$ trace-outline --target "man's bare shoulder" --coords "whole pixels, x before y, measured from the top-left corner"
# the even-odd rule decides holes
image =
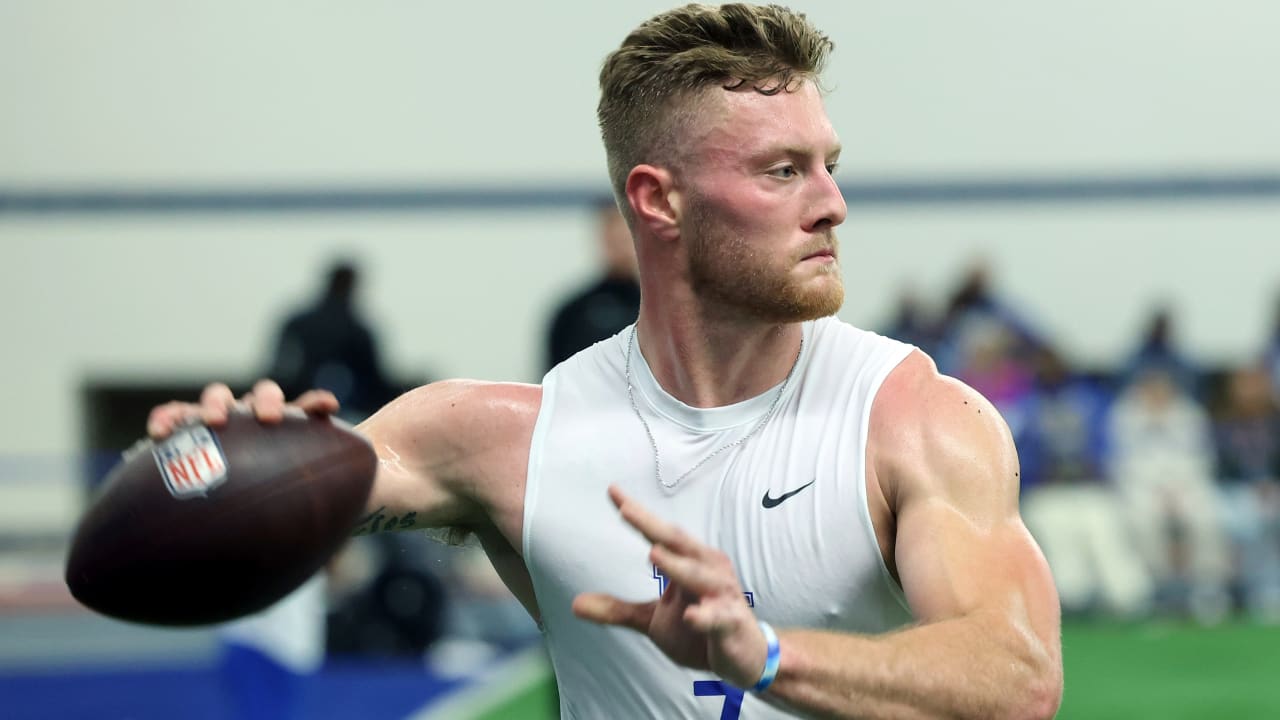
[[[542,387],[535,384],[458,379],[441,382],[446,392],[456,393],[457,397],[451,405],[473,415],[480,421],[513,422],[517,424],[528,423],[531,428],[541,407]]]
[[[488,521],[507,533],[509,538],[518,538],[524,475],[532,434],[540,408],[542,389],[537,385],[456,379],[434,382],[405,393],[359,426],[379,454],[380,466],[372,507],[382,506],[415,513],[422,527],[458,526],[471,527]]]
[[[455,479],[470,480],[489,470],[494,461],[512,466],[527,450],[541,405],[542,387],[531,384],[453,379],[434,382],[405,393],[359,426],[380,451],[427,471],[445,482]]]
[[[930,356],[916,350],[888,375],[876,398],[871,417],[869,452],[890,505],[899,506],[914,494],[943,497],[982,507],[1006,507],[1010,495],[1016,503],[1018,463],[1010,432],[999,412],[985,397],[961,381],[940,373]]]
[[[434,423],[460,424],[459,430],[473,430],[480,426],[498,427],[528,423],[531,429],[541,407],[542,389],[540,385],[506,382],[496,382],[466,379],[450,379],[430,383],[404,394],[377,414],[393,415],[399,421],[423,420]]]

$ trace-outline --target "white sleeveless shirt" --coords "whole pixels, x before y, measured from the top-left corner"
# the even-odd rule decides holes
[[[827,318],[803,324],[804,345],[774,416],[743,444],[720,453],[669,490],[656,481],[653,448],[629,401],[624,370],[631,327],[569,359],[547,374],[531,447],[524,508],[523,555],[532,579],[547,643],[559,684],[562,717],[582,720],[610,718],[783,718],[791,716],[721,682],[713,674],[678,667],[645,637],[628,629],[601,627],[574,617],[570,605],[579,592],[605,592],[633,602],[657,599],[666,582],[648,560],[649,543],[622,520],[605,493],[611,482],[660,517],[729,555],[756,616],[780,629],[795,627],[862,633],[881,633],[909,623],[911,616],[902,592],[886,568],[872,526],[866,496],[866,447],[871,406],[884,377],[907,356],[913,347]],[[631,362],[635,400],[657,443],[664,481],[671,483],[715,450],[742,437],[757,425],[778,396],[779,386],[738,404],[710,409],[691,408],[662,390],[636,345]]]

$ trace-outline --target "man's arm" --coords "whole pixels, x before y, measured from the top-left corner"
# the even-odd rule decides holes
[[[893,561],[918,625],[886,635],[861,637],[794,630],[781,633],[782,667],[769,695],[797,708],[834,717],[899,717],[1046,718],[1054,716],[1061,698],[1062,680],[1058,599],[1046,562],[1018,515],[1019,466],[1009,431],[995,409],[977,393],[959,382],[938,375],[931,361],[916,354],[895,371],[877,399],[873,440],[879,442],[871,460],[896,520]]]
[[[449,527],[467,531],[480,524],[497,526],[505,536],[519,538],[523,504],[523,486],[531,436],[541,398],[539,386],[451,379],[422,386],[400,396],[355,428],[372,442],[379,459],[379,469],[358,534],[408,529]]]
[[[476,525],[495,526],[506,535],[519,538],[519,526],[506,526],[521,517],[524,472],[532,429],[540,403],[540,387],[530,385],[453,380],[418,387],[396,399],[355,428],[371,442],[378,456],[378,471],[363,516],[354,531],[361,534],[430,527],[453,527],[468,531]],[[225,384],[211,384],[203,391],[199,404],[173,402],[153,409],[148,421],[148,433],[157,439],[168,435],[177,424],[194,417],[214,427],[225,423],[228,413],[237,408],[250,410],[264,423],[278,422],[287,411],[329,415],[339,409],[335,397],[326,391],[310,391],[288,404],[278,384],[264,379],[239,401]]]
[[[917,354],[896,369],[881,391],[873,411],[872,454],[869,461],[896,521],[891,563],[896,568],[918,623],[904,630],[876,636],[796,629],[780,631],[781,665],[774,683],[761,697],[810,716],[844,718],[1052,718],[1060,702],[1062,682],[1058,599],[1045,561],[1017,514],[1017,459],[1007,428],[992,406],[971,389],[938,375],[930,360]],[[704,546],[613,490],[621,515],[655,544],[650,556],[670,578],[669,592],[657,603],[627,603],[606,595],[586,594],[575,600],[574,611],[586,619],[629,627],[646,634],[676,662],[714,672],[740,688],[754,685],[764,664],[766,642],[744,600],[735,572],[723,552]]]

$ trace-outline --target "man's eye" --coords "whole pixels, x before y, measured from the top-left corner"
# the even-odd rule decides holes
[[[839,163],[832,162],[826,165],[826,169],[829,174],[834,175],[840,167]]]
[[[797,173],[795,167],[791,165],[776,168],[768,173],[773,176],[784,179],[794,177]]]

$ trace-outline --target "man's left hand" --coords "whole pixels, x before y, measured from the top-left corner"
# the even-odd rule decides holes
[[[699,542],[679,528],[656,517],[613,485],[608,493],[624,519],[652,543],[649,559],[669,580],[660,600],[636,603],[600,593],[583,593],[574,598],[573,611],[580,618],[598,623],[626,627],[646,635],[672,660],[689,668],[709,670],[737,688],[751,688],[762,674],[767,654],[767,643],[751,608],[747,604],[733,565],[726,554]]]

